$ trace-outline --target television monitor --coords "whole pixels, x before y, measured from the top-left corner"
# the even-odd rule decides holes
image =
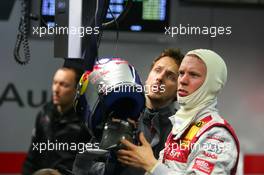
[[[140,32],[164,32],[164,27],[169,25],[169,0],[133,0],[133,4],[130,10],[127,15],[119,24],[119,30],[123,31]],[[110,3],[108,12],[106,18],[107,22],[113,19],[113,17],[117,17],[123,12],[125,5],[123,5],[127,3],[127,0],[110,0]],[[114,27],[107,28],[110,30],[115,30],[117,26],[112,26]]]
[[[120,21],[118,29],[121,31],[142,32],[164,32],[164,27],[169,25],[169,0],[133,0],[132,6],[126,17],[121,21]],[[40,24],[43,28],[43,26],[49,27],[55,26],[55,0],[41,0],[41,12],[40,16],[41,16]],[[117,17],[125,10],[125,6],[128,0],[109,0],[109,8],[106,17],[106,22],[113,20],[113,17]],[[108,27],[104,30],[111,30],[113,31],[117,29],[115,25],[111,26],[113,27]]]
[[[41,15],[40,26],[43,27],[54,27],[55,25],[55,0],[41,0],[40,17]]]

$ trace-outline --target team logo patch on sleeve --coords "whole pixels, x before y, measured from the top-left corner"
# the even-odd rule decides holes
[[[214,167],[214,164],[208,161],[198,158],[197,159],[196,157],[195,162],[192,168],[200,171],[209,175],[210,175]]]

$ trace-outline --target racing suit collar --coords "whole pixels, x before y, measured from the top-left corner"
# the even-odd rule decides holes
[[[194,122],[206,116],[210,113],[218,111],[216,107],[217,103],[216,99],[215,101],[214,101],[210,104],[202,109],[196,116],[188,118],[187,119],[181,118],[176,115],[171,116],[170,118],[172,122],[173,126],[172,130],[172,134],[175,135],[174,140],[176,140],[181,137],[181,136],[190,125]]]

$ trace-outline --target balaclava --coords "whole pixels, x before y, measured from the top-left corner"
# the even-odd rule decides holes
[[[194,55],[198,57],[205,63],[207,72],[206,73],[206,77],[204,82],[196,91],[189,95],[184,97],[179,97],[181,96],[177,95],[179,106],[180,104],[180,109],[175,113],[176,117],[182,118],[182,119],[190,121],[191,120],[204,108],[212,104],[217,101],[217,95],[221,89],[222,89],[226,82],[227,76],[227,70],[226,65],[224,61],[218,54],[213,51],[205,49],[197,49],[195,50],[190,51],[185,55]]]

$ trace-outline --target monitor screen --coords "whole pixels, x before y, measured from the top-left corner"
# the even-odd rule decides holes
[[[55,25],[55,0],[42,0],[41,3],[41,18],[40,23],[41,27],[54,27]]]
[[[133,0],[133,4],[130,10],[127,15],[119,24],[119,30],[123,31],[142,32],[164,32],[164,28],[165,26],[169,25],[169,0]],[[125,5],[123,5],[127,3],[127,0],[110,0],[110,3],[108,11],[106,18],[107,22],[113,19],[113,17],[117,17],[123,12]],[[112,30],[116,29],[116,26],[114,26],[108,29]]]
[[[126,17],[119,23],[118,29],[121,31],[142,32],[164,32],[164,27],[169,25],[169,0],[133,0],[132,6]],[[40,25],[42,26],[51,27],[55,26],[55,0],[41,0],[41,21]],[[109,0],[109,8],[106,17],[106,22],[112,21],[113,17],[118,17],[125,9],[126,4],[128,0]],[[112,27],[108,27],[104,30],[116,30],[117,28],[114,24]]]

